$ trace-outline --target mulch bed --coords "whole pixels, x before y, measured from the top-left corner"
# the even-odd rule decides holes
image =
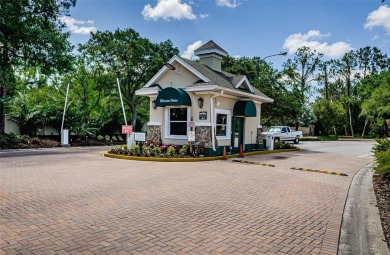
[[[390,250],[390,176],[376,175],[373,178],[373,182],[375,194],[377,199],[377,204],[379,209],[382,226],[387,244]]]

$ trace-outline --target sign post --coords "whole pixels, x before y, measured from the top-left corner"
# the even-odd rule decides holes
[[[133,126],[131,125],[122,125],[122,134],[126,134],[126,138],[127,138],[126,140],[128,149],[130,149],[132,144],[130,143],[132,142],[129,136],[130,135],[133,133]]]
[[[146,140],[146,133],[140,132],[135,132],[134,135],[134,139],[137,143],[137,141],[140,142],[140,152],[142,155],[142,150],[143,142],[147,141]]]
[[[196,125],[197,124],[193,121],[191,121],[190,120],[189,125],[190,130],[188,136],[188,140],[190,144],[190,155],[194,154],[193,153],[193,149],[192,142],[195,142],[195,131],[192,130],[195,129]]]

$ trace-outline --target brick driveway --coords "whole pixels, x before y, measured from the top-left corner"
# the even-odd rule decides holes
[[[354,174],[371,160],[367,158],[305,152],[295,152],[255,156],[245,159],[275,164],[276,168],[223,161],[192,163],[163,163],[128,161],[101,157],[101,149],[70,148],[50,150],[43,155],[30,154],[23,157],[5,157],[0,154],[0,254],[242,254],[336,254],[342,213],[350,182]],[[348,177],[289,170],[291,166],[346,172]]]

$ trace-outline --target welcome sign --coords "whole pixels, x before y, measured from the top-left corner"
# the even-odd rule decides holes
[[[178,99],[174,99],[173,98],[169,99],[160,99],[160,101],[158,102],[163,103],[178,103]]]

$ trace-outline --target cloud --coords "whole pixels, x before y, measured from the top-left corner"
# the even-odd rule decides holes
[[[376,10],[370,13],[369,14],[364,25],[364,28],[369,29],[373,28],[374,27],[383,27],[389,34],[390,32],[390,8],[386,5],[380,7]]]
[[[184,52],[181,56],[181,57],[192,60],[193,59],[195,58],[194,51],[195,50],[204,44],[201,42],[203,41],[199,40],[187,46],[186,50]]]
[[[297,33],[291,35],[286,38],[284,43],[283,48],[288,50],[289,54],[293,54],[300,48],[304,46],[314,49],[319,52],[324,54],[324,56],[331,58],[338,58],[342,56],[347,52],[353,49],[349,43],[343,42],[336,42],[332,44],[328,44],[327,42],[320,42],[320,40],[330,36],[330,34],[323,34],[318,30],[311,30],[306,34]]]
[[[181,3],[181,0],[158,0],[157,4],[154,8],[149,4],[145,5],[142,13],[143,17],[147,20],[152,20],[156,21],[160,19],[168,20],[172,19],[177,20],[185,19],[194,20],[198,17],[192,12],[192,6],[186,3]]]
[[[231,8],[235,8],[239,6],[242,3],[235,1],[237,0],[216,0],[216,4],[219,6]]]
[[[204,19],[208,17],[210,15],[208,14],[201,14],[198,16],[202,19]]]
[[[92,32],[96,32],[97,28],[95,26],[91,26],[95,23],[91,20],[84,21],[86,20],[82,20],[76,19],[72,17],[67,16],[63,16],[59,18],[60,21],[66,25],[66,27],[71,33],[83,35],[88,35]],[[87,26],[82,26],[82,25],[86,25]]]

